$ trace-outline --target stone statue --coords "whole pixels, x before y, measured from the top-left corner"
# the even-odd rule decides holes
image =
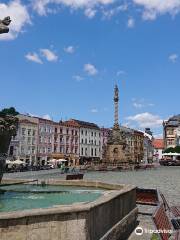
[[[0,20],[0,34],[7,33],[9,32],[9,27],[8,27],[11,22],[11,20],[9,16],[7,17],[6,17],[2,20]]]
[[[18,118],[15,116],[19,113],[17,112],[16,112],[14,108],[10,108],[8,109],[4,109],[1,111],[0,112],[0,184],[2,178],[5,165],[5,163],[9,146],[11,139],[11,137],[16,135],[16,133],[18,126]]]

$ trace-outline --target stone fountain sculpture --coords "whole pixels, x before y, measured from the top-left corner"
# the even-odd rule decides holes
[[[18,118],[15,116],[18,114],[13,107],[8,109],[5,109],[1,111],[0,112],[0,184],[1,182],[4,170],[6,160],[9,147],[12,136],[15,136],[16,134],[17,129],[18,125]]]
[[[11,20],[9,16],[7,17],[6,17],[2,20],[0,20],[0,34],[8,33],[9,31],[9,27],[8,27],[11,22]]]

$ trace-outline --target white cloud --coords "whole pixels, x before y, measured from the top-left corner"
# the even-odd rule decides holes
[[[84,78],[78,75],[74,75],[73,78],[78,82],[82,81]]]
[[[73,46],[67,46],[69,47],[65,47],[64,50],[67,54],[68,53],[73,54],[75,51],[75,47]]]
[[[180,12],[180,1],[178,0],[133,0],[134,3],[143,7],[144,7],[143,16],[144,19],[147,20],[153,20],[159,15],[160,15],[168,13],[172,15],[174,15]]]
[[[155,105],[153,103],[149,103],[144,99],[143,98],[138,100],[139,99],[133,98],[132,101],[132,105],[136,108],[138,109],[146,107],[152,107]]]
[[[110,19],[114,16],[118,14],[119,12],[123,12],[128,10],[128,4],[126,3],[122,4],[124,5],[120,5],[110,9],[103,10],[103,17],[106,19]]]
[[[43,63],[41,59],[40,58],[37,53],[29,53],[25,56],[27,60],[35,62],[41,64]]]
[[[91,113],[97,113],[98,111],[98,109],[97,108],[93,108],[92,110],[91,108]]]
[[[126,73],[124,70],[121,70],[117,71],[116,75],[118,76],[123,75],[127,74]]]
[[[174,63],[177,61],[178,57],[178,56],[175,52],[173,55],[172,53],[169,57],[169,60]]]
[[[133,28],[135,26],[135,22],[134,18],[130,17],[128,20],[127,25],[128,28]]]
[[[158,127],[162,126],[162,124],[163,120],[157,115],[154,115],[150,113],[146,112],[144,113],[138,114],[134,116],[131,116],[127,117],[127,120],[136,123],[138,127],[142,128],[151,127]]]
[[[152,136],[156,139],[163,139],[163,134],[161,133],[160,134],[156,134]]]
[[[44,115],[42,118],[48,120],[52,120],[52,119],[49,114]]]
[[[84,70],[87,74],[92,76],[97,74],[98,72],[98,71],[95,66],[89,63],[88,63],[84,65]]]
[[[95,16],[97,11],[95,9],[91,8],[86,8],[84,12],[85,16],[86,16],[91,19],[92,18]]]
[[[22,5],[20,0],[14,0],[10,2],[8,3],[10,4],[0,3],[0,19],[2,19],[7,16],[10,16],[12,21],[9,27],[10,29],[9,33],[0,35],[0,40],[11,40],[15,39],[18,35],[18,34],[22,32],[25,25],[31,23],[29,14],[26,6]]]
[[[37,11],[39,15],[46,15],[49,9],[48,5],[52,4],[65,5],[63,6],[69,7],[72,9],[91,9],[91,13],[88,17],[91,15],[91,16],[96,13],[94,12],[93,14],[92,12],[96,6],[101,5],[103,6],[106,5],[110,4],[114,2],[114,0],[33,0],[33,9]],[[90,14],[90,11],[89,12]]]
[[[133,106],[136,108],[141,108],[145,106],[141,103],[133,102]]]
[[[45,57],[46,60],[52,62],[56,62],[58,59],[58,57],[52,50],[48,49],[40,49],[40,51],[43,57]]]

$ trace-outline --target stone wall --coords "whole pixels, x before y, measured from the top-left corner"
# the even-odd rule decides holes
[[[0,239],[3,240],[75,240],[104,240],[127,239],[128,234],[135,228],[137,214],[136,201],[136,194],[135,187],[116,185],[112,185],[112,190],[105,191],[104,195],[99,198],[95,201],[90,203],[79,203],[71,205],[60,206],[44,209],[36,209],[7,213],[1,213],[0,218]],[[90,182],[89,186],[96,186],[105,188],[106,184],[102,184],[98,182]],[[83,181],[67,181],[69,186],[72,182],[82,186]],[[111,184],[107,184],[107,188],[110,189]],[[57,185],[61,181],[56,181]],[[88,185],[86,181],[84,185]]]

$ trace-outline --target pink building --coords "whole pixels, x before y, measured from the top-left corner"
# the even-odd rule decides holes
[[[110,128],[106,128],[102,127],[100,130],[101,134],[100,143],[101,141],[100,147],[101,145],[101,152],[100,150],[101,154],[101,157],[100,157],[102,160],[102,156],[104,149],[105,145],[106,147],[108,137],[110,133],[111,129]]]

